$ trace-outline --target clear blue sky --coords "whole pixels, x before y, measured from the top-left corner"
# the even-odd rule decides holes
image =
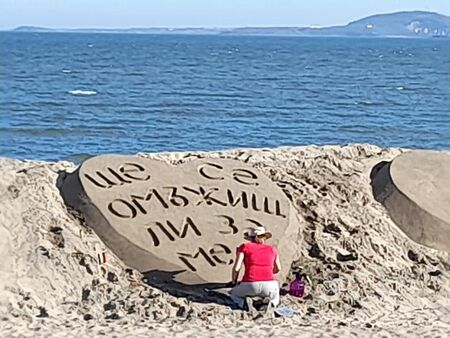
[[[331,25],[344,24],[367,15],[405,10],[429,10],[450,16],[450,0],[261,0],[0,0],[0,29],[8,29],[23,25],[66,28],[81,27],[200,27],[273,26],[286,26]]]

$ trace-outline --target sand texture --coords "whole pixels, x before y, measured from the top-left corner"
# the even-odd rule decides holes
[[[140,273],[128,267],[112,253],[76,213],[66,207],[59,191],[62,179],[77,166],[67,162],[54,163],[0,159],[0,251],[0,331],[2,337],[78,337],[82,336],[151,337],[175,336],[180,337],[247,337],[251,334],[261,336],[366,337],[442,337],[450,335],[450,254],[418,244],[406,236],[393,222],[384,206],[374,199],[370,176],[374,166],[382,161],[389,161],[406,150],[381,148],[369,145],[352,145],[344,147],[339,146],[235,150],[211,153],[138,154],[140,156],[178,164],[199,158],[228,158],[241,160],[265,173],[290,199],[303,225],[301,240],[296,245],[299,256],[294,265],[310,275],[313,283],[307,290],[309,295],[303,300],[283,296],[281,304],[294,308],[298,314],[291,318],[274,318],[270,315],[254,314],[234,310],[219,304],[194,302],[190,299],[177,297],[145,284]]]

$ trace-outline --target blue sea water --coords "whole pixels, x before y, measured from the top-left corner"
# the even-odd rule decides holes
[[[214,150],[239,147],[271,147],[292,145],[366,143],[388,146],[439,149],[450,149],[450,39],[389,39],[226,36],[30,33],[2,32],[0,36],[0,155],[15,158],[52,160],[65,159],[77,162],[90,155],[102,153],[125,153],[190,150]]]

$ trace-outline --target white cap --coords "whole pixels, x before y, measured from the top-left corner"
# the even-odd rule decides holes
[[[252,238],[255,237],[265,235],[266,238],[270,238],[272,237],[272,233],[268,232],[263,226],[258,226],[258,227],[250,229],[245,235]]]

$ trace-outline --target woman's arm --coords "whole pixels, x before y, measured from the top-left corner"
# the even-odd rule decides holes
[[[234,265],[232,269],[232,282],[234,285],[238,283],[237,282],[244,258],[244,253],[240,252],[239,251],[236,255],[236,257]]]
[[[273,272],[276,273],[280,272],[281,270],[281,266],[280,261],[278,256],[277,256],[274,263]]]

